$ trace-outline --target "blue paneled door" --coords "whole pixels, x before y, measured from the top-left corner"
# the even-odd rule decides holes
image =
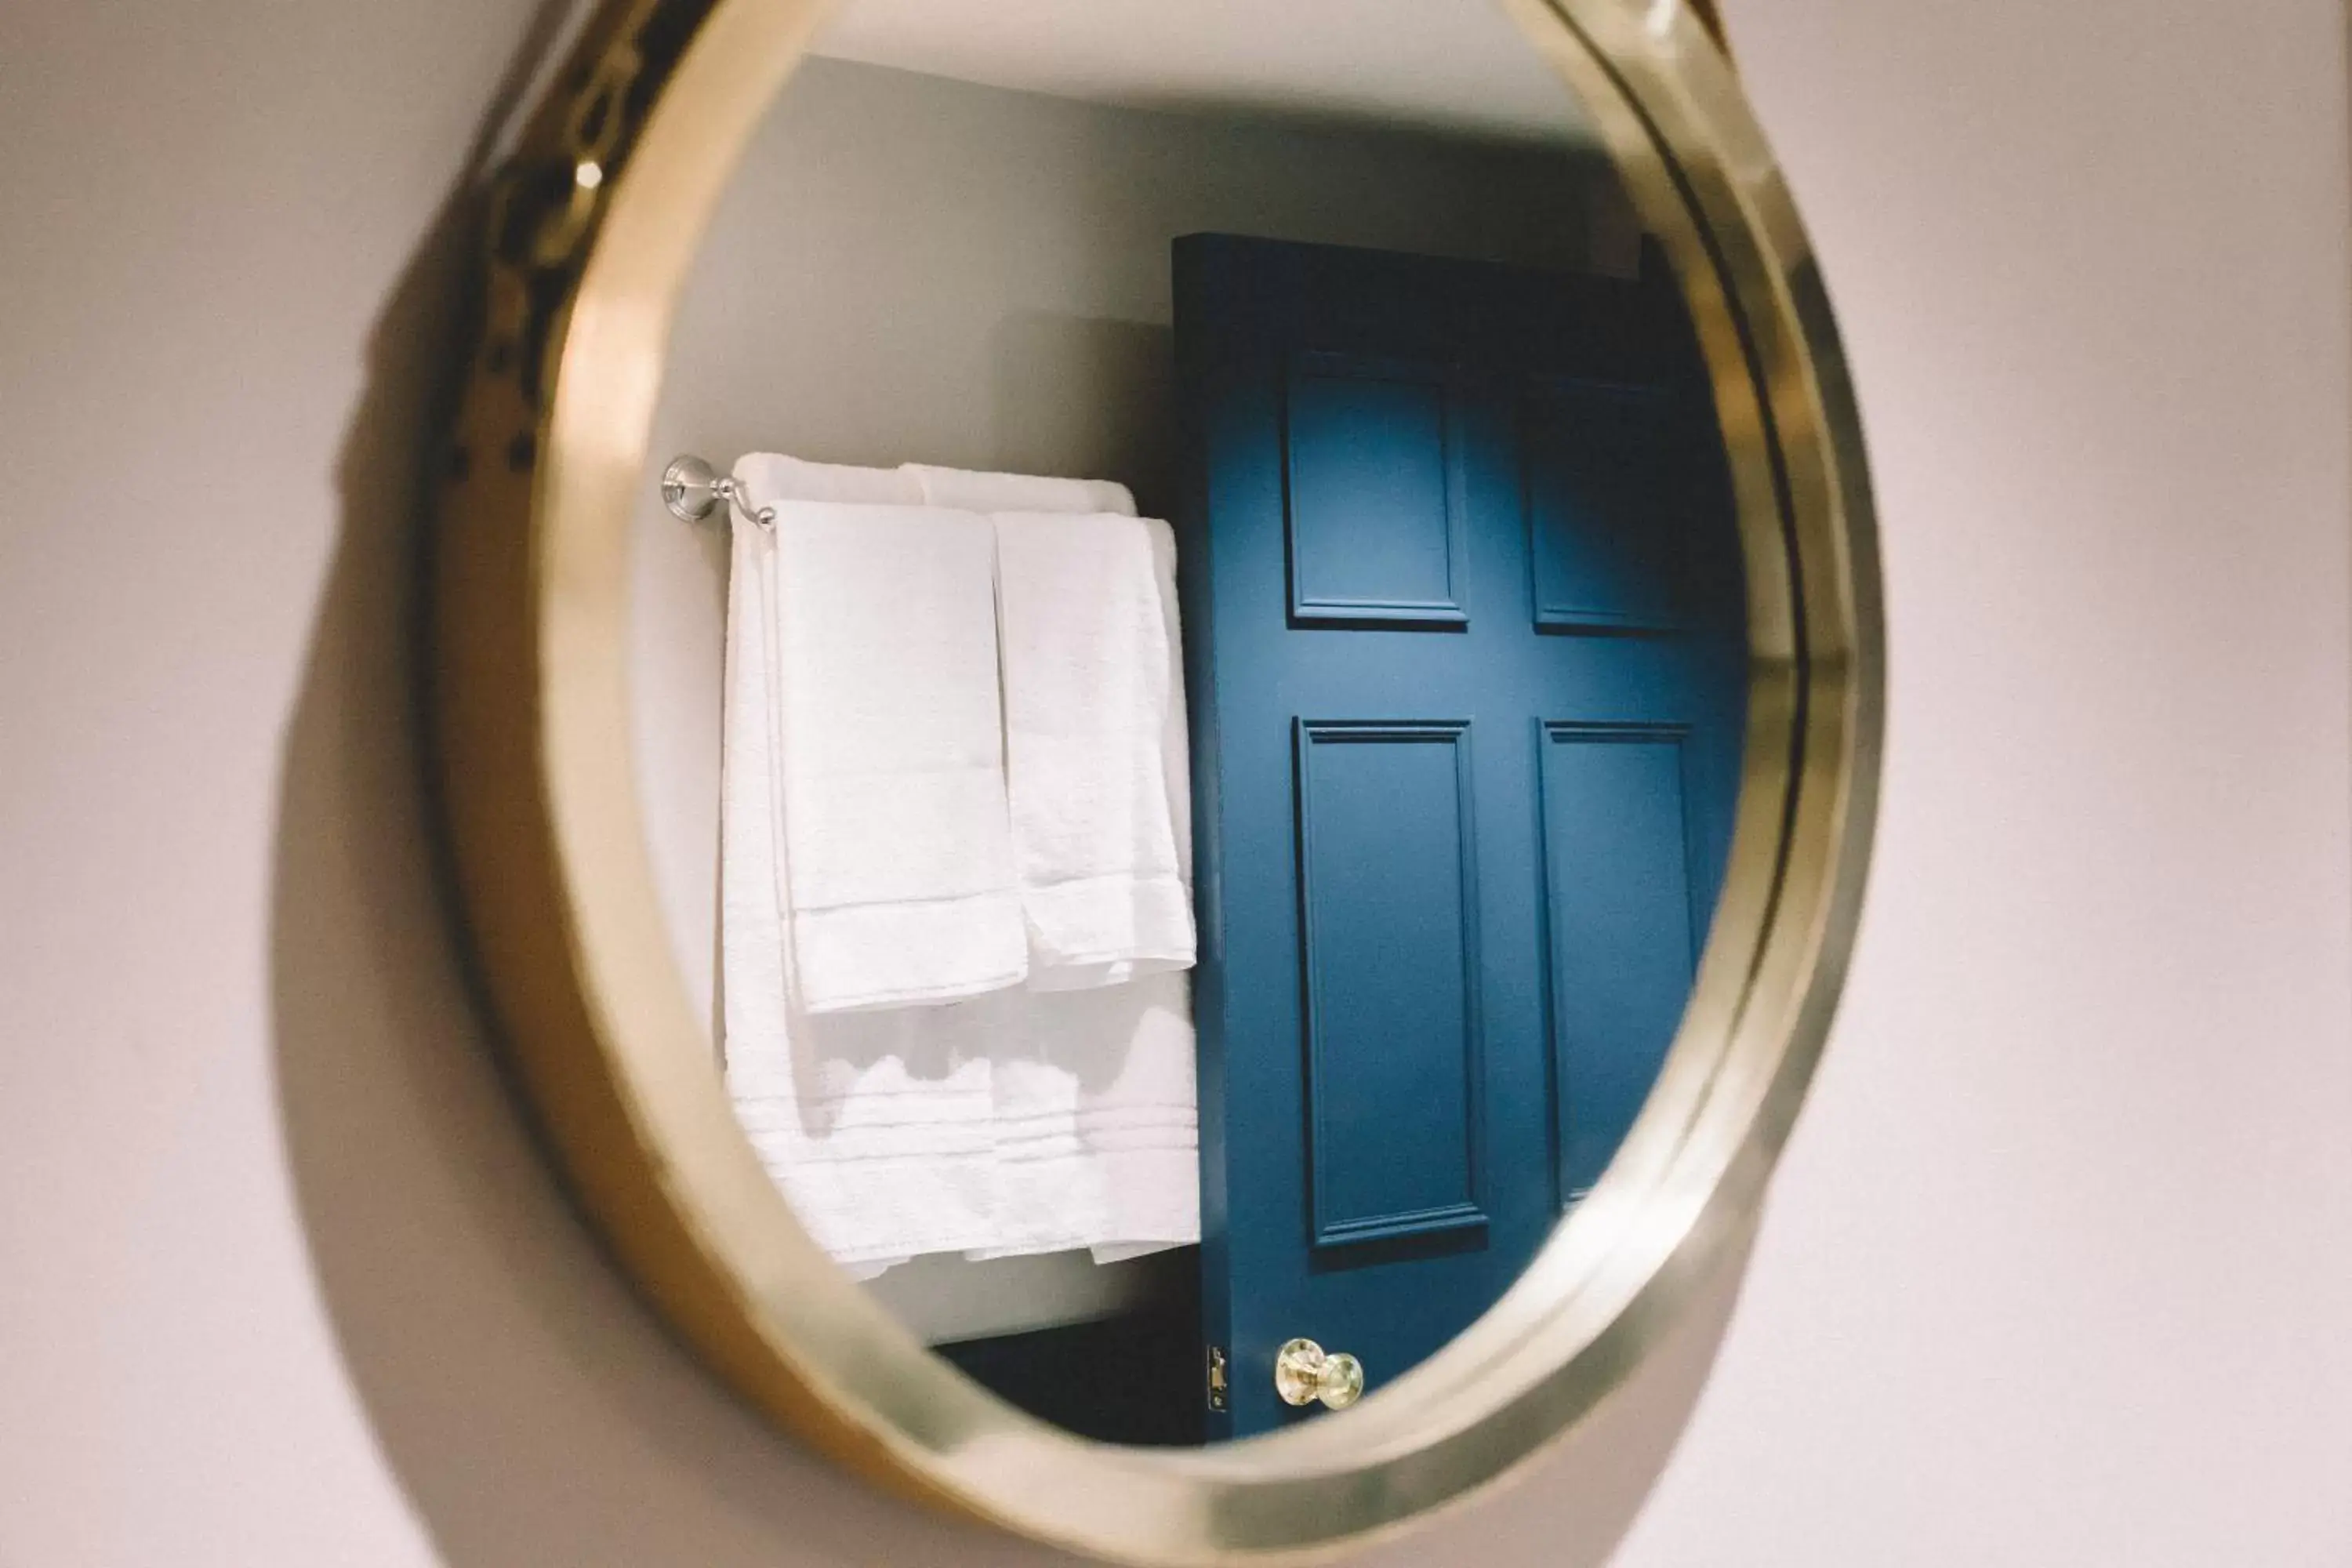
[[[1727,853],[1745,701],[1741,595],[1725,465],[1695,344],[1669,276],[1654,265],[1638,282],[1208,235],[1176,245],[1177,325],[1192,475],[1180,521],[1197,803],[1204,1226],[1203,1334],[1225,1369],[1210,1436],[1244,1436],[1306,1417],[1276,1397],[1273,1358],[1296,1335],[1360,1356],[1374,1391],[1460,1332],[1509,1285],[1560,1215],[1596,1181],[1638,1111],[1679,1021]]]

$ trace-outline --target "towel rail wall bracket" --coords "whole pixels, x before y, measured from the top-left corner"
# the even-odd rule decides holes
[[[659,489],[667,509],[680,521],[694,522],[705,521],[722,502],[732,504],[764,527],[772,527],[776,516],[773,507],[757,507],[736,479],[718,473],[704,458],[689,453],[674,458],[663,472]]]

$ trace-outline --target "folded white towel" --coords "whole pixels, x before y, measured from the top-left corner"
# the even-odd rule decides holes
[[[960,1016],[968,1004],[950,1006],[792,1017],[788,1081],[730,1064],[730,1084],[741,1124],[768,1169],[778,1175],[800,1218],[830,1256],[858,1277],[868,1277],[915,1256],[997,1246],[1003,1237],[991,1043],[977,1031],[986,1020]]]
[[[945,1252],[992,1258],[1087,1247],[1104,1263],[1199,1240],[1197,1124],[1188,976],[1167,972],[1128,985],[1055,995],[1012,989],[947,1005],[812,1015],[793,1005],[801,989],[788,925],[791,907],[779,695],[769,683],[781,660],[779,536],[738,516],[730,593],[721,883],[726,1069],[740,1121],[814,1238],[855,1277],[868,1278],[915,1255]],[[889,504],[902,500],[898,470],[846,469],[755,455],[736,467],[756,506],[813,499]],[[1182,751],[1181,678],[1171,668],[1167,798],[1179,868],[1189,868],[1189,777]],[[1150,532],[1171,658],[1176,646],[1172,541],[1161,528]]]
[[[1192,828],[1192,783],[1189,745],[1190,735],[1178,583],[1176,544],[1171,526],[1155,519],[1149,527],[1154,559],[1154,573],[1160,597],[1167,645],[1169,700],[1161,756],[1178,868],[1188,892],[1194,883]]]
[[[993,531],[985,518],[945,510],[782,500],[774,508],[782,793],[791,928],[800,1005],[812,1013],[949,1001],[1020,984],[1028,967],[1008,816],[996,648]]]
[[[924,501],[930,505],[986,513],[1009,512],[1107,513],[1131,517],[1136,514],[1135,501],[1126,486],[1112,481],[1078,479],[985,472],[910,464],[902,469],[919,484]]]
[[[726,1072],[739,1119],[759,1155],[814,1239],[854,1275],[866,1278],[909,1256],[991,1247],[999,1238],[992,1041],[962,1033],[947,1008],[813,1016],[797,1008],[788,921],[774,689],[775,538],[739,514],[734,529],[725,671],[725,748],[722,775],[721,939]]]
[[[1183,734],[1176,725],[1179,641],[1171,620],[1173,546],[1166,523],[1119,516],[1020,512],[995,515],[1008,774],[1014,844],[1029,941],[1029,986],[1044,992],[1117,984],[1144,974],[1192,965],[1196,942],[1176,825],[1171,781],[1187,777]]]
[[[992,1094],[997,1160],[998,1240],[977,1256],[1000,1257],[1088,1247],[1104,1263],[1198,1241],[1200,1230],[1194,1045],[1187,975],[1169,971],[1117,986],[1050,994],[1011,993],[961,1005],[952,1010],[992,1009],[1010,1020],[993,1030]]]
[[[919,479],[904,468],[876,468],[812,462],[779,454],[757,453],[742,456],[734,466],[733,475],[755,504],[762,506],[790,500],[825,501],[866,504],[919,506],[927,503]]]

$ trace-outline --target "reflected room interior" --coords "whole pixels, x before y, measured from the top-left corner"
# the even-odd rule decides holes
[[[1287,36],[1276,15],[1185,51],[913,0],[848,5],[786,88],[734,177],[681,299],[634,541],[632,653],[637,773],[669,930],[747,1134],[814,1237],[913,1333],[1004,1399],[1085,1437],[1185,1447],[1323,1419],[1416,1365],[1483,1313],[1594,1182],[1637,1115],[1678,1027],[1728,854],[1746,716],[1746,612],[1729,482],[1706,377],[1677,286],[1575,102],[1501,14],[1470,6],[1439,71],[1417,72],[1402,41]],[[663,468],[691,453],[734,484],[699,522],[664,504]]]

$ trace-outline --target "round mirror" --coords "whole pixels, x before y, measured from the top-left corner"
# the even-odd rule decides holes
[[[1875,782],[1875,574],[1858,434],[1816,272],[1720,52],[1677,4],[1222,5],[731,0],[608,6],[590,22],[496,196],[488,313],[460,429],[438,571],[439,705],[459,880],[526,1085],[591,1215],[690,1342],[757,1405],[883,1480],[1045,1539],[1135,1562],[1241,1562],[1384,1530],[1501,1472],[1590,1407],[1753,1209],[1824,1032],[1854,916]]]

